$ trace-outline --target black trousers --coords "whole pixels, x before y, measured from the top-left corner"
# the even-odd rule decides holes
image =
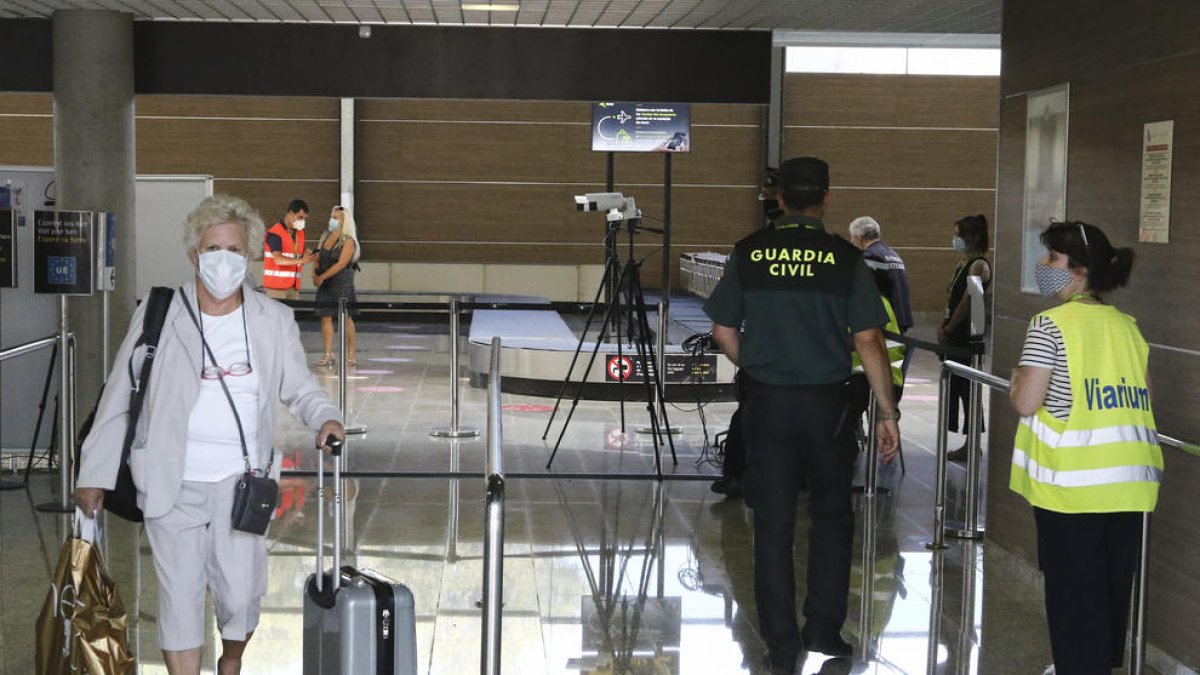
[[[846,618],[854,519],[851,502],[851,485],[856,448],[846,420],[848,388],[845,383],[810,386],[773,386],[750,381],[743,409],[749,462],[744,480],[744,501],[754,509],[754,567],[755,593],[761,630],[774,663],[790,664],[802,649],[796,613],[793,549],[798,487],[803,475],[809,486],[808,511],[810,518],[806,595],[803,608],[807,628],[824,634],[840,630]]]
[[[1122,667],[1133,580],[1141,539],[1142,514],[1134,512],[1067,514],[1035,508],[1039,561],[1044,577],[1045,601],[1056,675],[1109,675],[1112,668]]]

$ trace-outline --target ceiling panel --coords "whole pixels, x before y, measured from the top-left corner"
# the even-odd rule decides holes
[[[319,4],[310,0],[0,0],[0,18],[47,17],[60,8],[99,9],[123,8],[141,19],[304,21],[357,23],[394,23],[547,26],[712,29],[765,29],[860,32],[1000,34],[1001,0],[491,0],[521,5],[520,12],[462,11],[460,0],[319,0]]]

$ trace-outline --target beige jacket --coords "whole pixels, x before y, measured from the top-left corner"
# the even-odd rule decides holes
[[[138,503],[147,518],[163,516],[174,506],[182,484],[189,417],[199,393],[202,349],[199,331],[183,306],[177,289],[167,313],[129,460],[133,480],[138,489]],[[316,432],[326,420],[341,420],[341,413],[310,371],[294,317],[289,308],[244,285],[243,290],[246,319],[258,381],[258,456],[255,466],[261,468],[271,461],[277,479],[281,461],[274,447],[278,403],[285,405],[295,419]],[[93,426],[82,447],[77,486],[111,489],[115,484],[127,423],[131,382],[129,366],[132,355],[135,368],[140,367],[145,347],[133,348],[142,331],[145,302],[134,313],[99,403]],[[193,310],[197,310],[194,281],[183,286]]]

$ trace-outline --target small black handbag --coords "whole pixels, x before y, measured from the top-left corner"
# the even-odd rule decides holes
[[[246,471],[239,479],[236,485],[232,511],[232,527],[236,530],[261,535],[265,534],[271,520],[273,512],[278,502],[279,492],[278,484],[268,476],[261,476]]]
[[[250,464],[244,432],[236,406],[222,374],[217,377],[233,412],[239,433],[245,470],[238,480],[235,489],[232,512],[232,526],[235,530],[263,536],[268,528],[279,497],[279,488],[277,482],[270,477],[273,460],[262,474],[257,473]],[[213,365],[219,367],[214,355],[203,336],[203,329],[184,292],[180,288],[180,293],[185,307],[200,332],[204,349]]]

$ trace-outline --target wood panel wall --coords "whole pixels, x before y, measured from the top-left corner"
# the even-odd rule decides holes
[[[365,255],[376,260],[550,264],[603,263],[604,215],[576,211],[573,195],[605,190],[605,154],[591,152],[590,103],[576,102],[362,100],[357,104],[357,198]],[[761,170],[762,106],[742,104],[703,104],[693,106],[692,153],[672,156],[672,257],[686,250],[724,250],[757,225],[757,184]],[[616,154],[614,164],[615,190],[636,198],[651,227],[663,213],[664,154]],[[662,259],[654,253],[642,270],[647,287],[659,286]],[[650,255],[661,243],[660,236],[647,233],[635,237],[638,256]]]
[[[1116,245],[1133,247],[1136,257],[1130,286],[1109,296],[1115,305],[1136,317],[1150,347],[1156,421],[1162,431],[1194,442],[1200,438],[1200,340],[1200,298],[1193,290],[1200,282],[1195,259],[1200,250],[1200,194],[1188,188],[1200,179],[1200,109],[1200,55],[1194,50],[1194,36],[1200,28],[1200,6],[1186,0],[1169,0],[1150,13],[1114,0],[1043,3],[1027,0],[1005,2],[1002,88],[1003,94],[999,164],[999,248],[1020,252],[1025,136],[1025,92],[1070,82],[1067,217],[1100,225]],[[1166,467],[1152,530],[1148,633],[1150,643],[1189,668],[1200,666],[1200,643],[1196,639],[1200,618],[1200,524],[1196,517],[1196,495],[1200,493],[1200,458],[1164,447]],[[1035,563],[1034,531],[1028,505],[1006,489],[1015,419],[1005,400],[993,400],[987,537]],[[1137,243],[1143,123],[1175,119],[1175,136],[1170,244]],[[1028,317],[1050,305],[1042,299],[1020,292],[1020,260],[1008,254],[997,261],[993,371],[1006,374],[1017,362]]]
[[[985,77],[788,74],[784,83],[784,156],[815,155],[830,162],[832,197],[825,223],[831,232],[845,233],[850,220],[868,214],[880,222],[883,239],[905,259],[911,284],[913,310],[938,312],[946,306],[945,287],[960,256],[950,247],[954,221],[965,215],[982,213],[994,221],[996,151],[999,98],[999,78]]]

